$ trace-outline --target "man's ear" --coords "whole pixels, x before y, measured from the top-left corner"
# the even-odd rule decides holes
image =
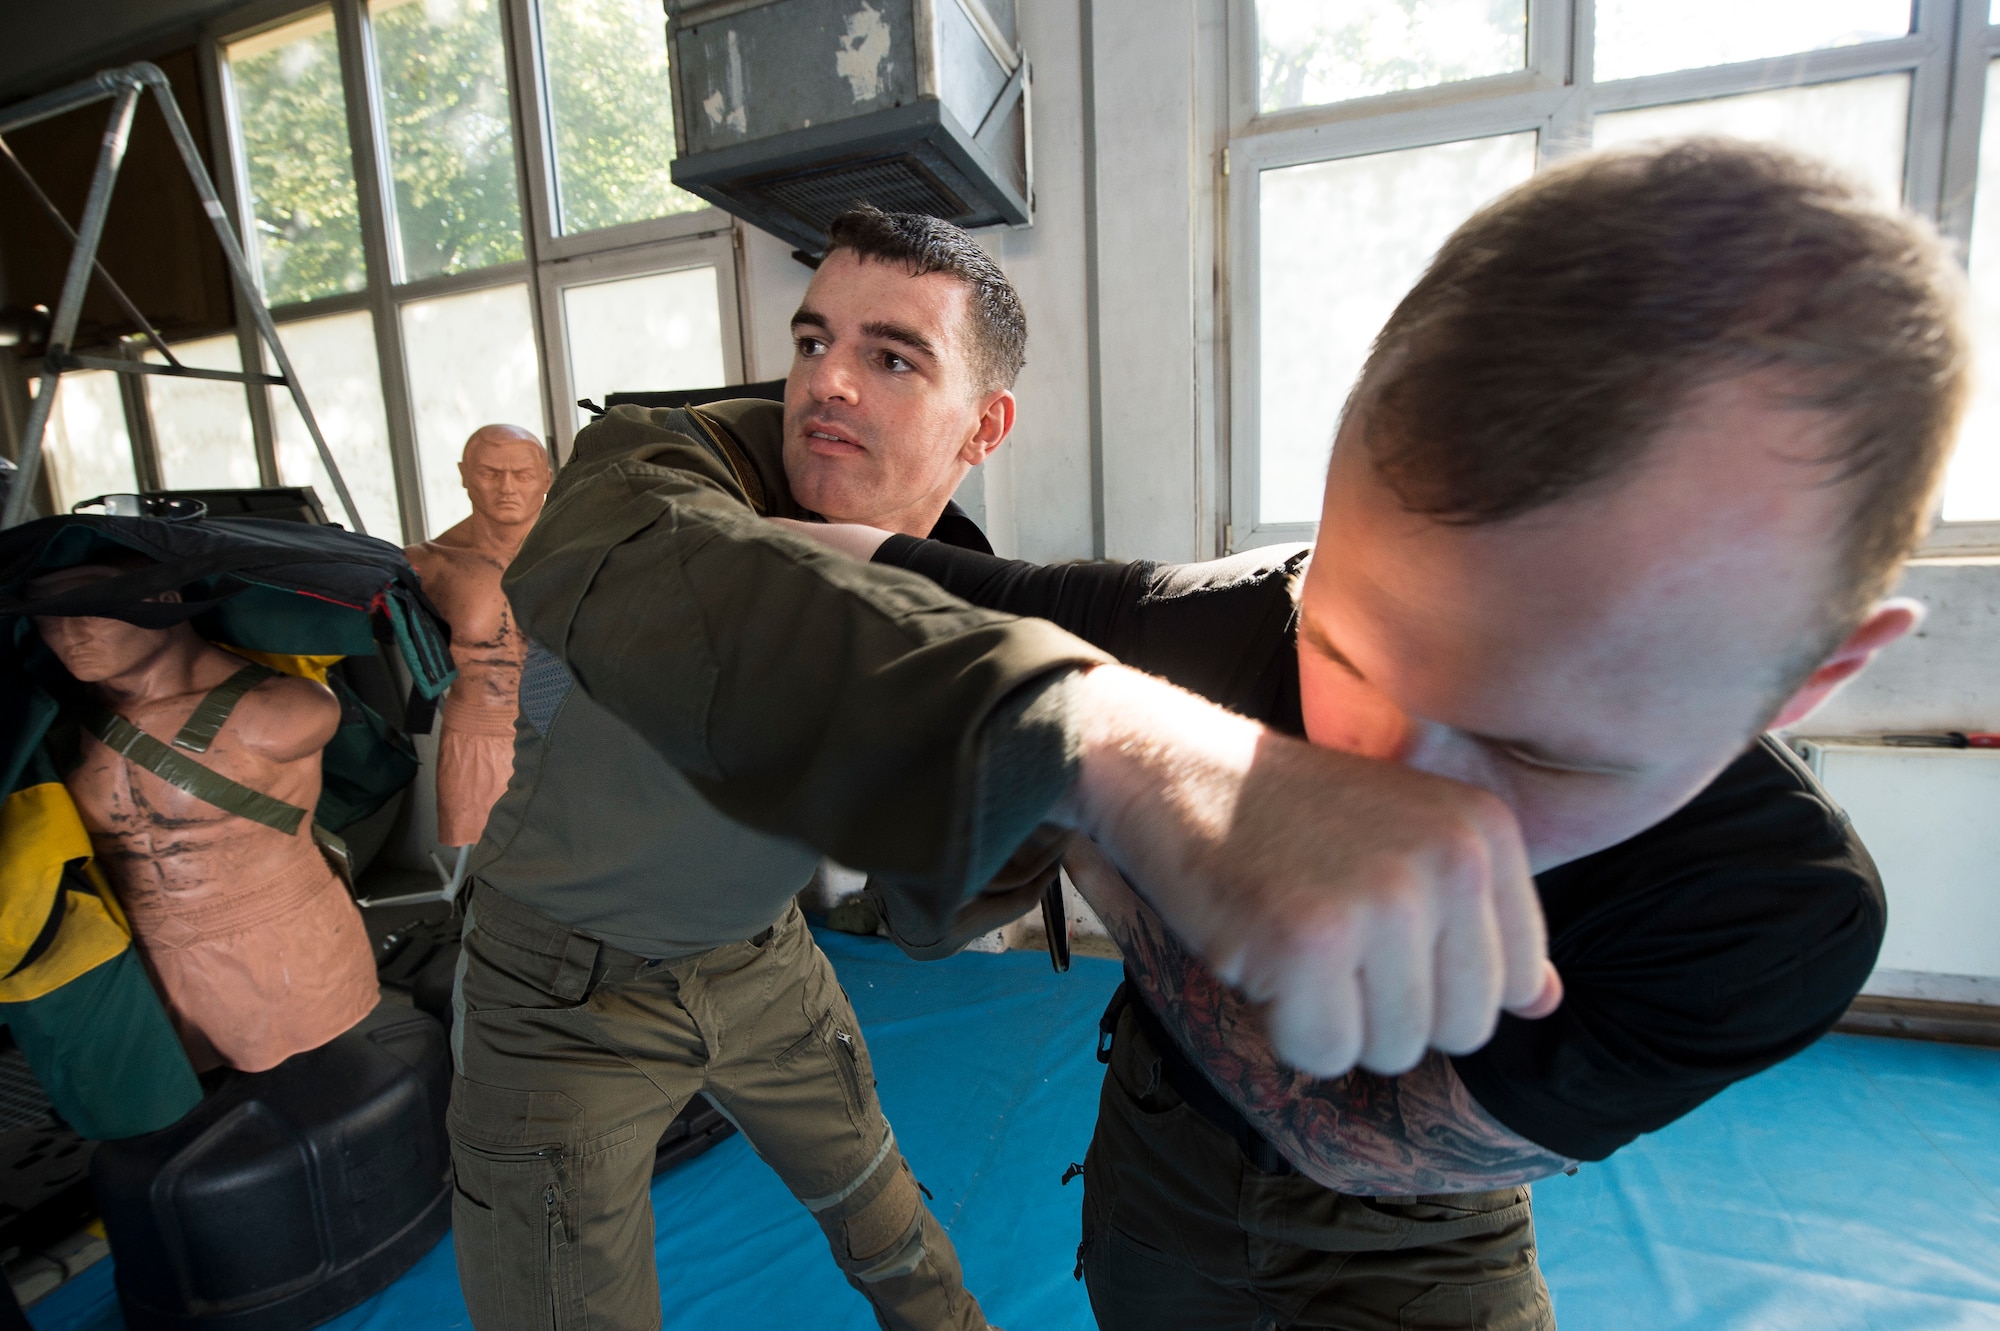
[[[998,448],[1010,432],[1015,417],[1016,403],[1014,395],[1010,389],[1001,389],[988,396],[975,430],[959,453],[960,460],[970,465],[980,465]]]
[[[1860,674],[1881,650],[1919,627],[1926,611],[1921,603],[1903,597],[1881,603],[1814,671],[1780,709],[1767,728],[1780,729],[1801,722],[1847,682]]]

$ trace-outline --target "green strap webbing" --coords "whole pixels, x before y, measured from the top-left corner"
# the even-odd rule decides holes
[[[177,747],[197,753],[205,753],[241,698],[263,681],[279,674],[276,670],[258,663],[250,663],[208,692],[199,703],[171,743]]]
[[[272,828],[287,835],[294,833],[306,815],[306,810],[251,789],[177,752],[109,710],[97,709],[81,718],[84,728],[112,750],[171,785],[222,810]]]

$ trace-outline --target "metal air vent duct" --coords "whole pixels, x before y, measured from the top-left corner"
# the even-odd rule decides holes
[[[969,228],[998,224],[1027,225],[1032,215],[1028,62],[1015,40],[1011,0],[667,0],[677,148],[671,178],[681,187],[817,256],[826,247],[826,228],[836,214],[863,201],[889,211],[924,212]]]

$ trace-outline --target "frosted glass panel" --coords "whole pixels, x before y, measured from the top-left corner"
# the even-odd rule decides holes
[[[500,26],[501,0],[371,0],[369,15],[380,77],[381,113],[394,189],[395,230],[407,280],[458,272],[523,258],[505,57]]]
[[[1974,331],[1978,360],[1972,399],[1947,476],[1942,516],[1945,521],[2000,521],[2000,104],[1994,99],[2000,92],[2000,61],[1989,64],[1980,148],[1979,179],[1968,258]]]
[[[145,382],[164,484],[169,489],[254,487],[260,484],[245,387],[240,383],[147,376]],[[173,346],[176,357],[189,367],[241,370],[238,342],[233,335],[222,335]],[[160,363],[158,352],[147,352],[147,359]]]
[[[226,47],[230,114],[239,141],[254,220],[252,238],[269,304],[278,305],[360,290],[364,284],[364,262],[337,43],[331,10],[322,9],[300,20]]]
[[[371,317],[365,310],[279,324],[279,334],[321,431],[354,498],[369,534],[401,543],[401,526]],[[279,473],[285,485],[313,485],[330,520],[347,526],[348,519],[288,390],[271,389]]]
[[[1899,38],[1909,33],[1911,0],[1693,0],[1596,0],[1595,78],[1600,82]]]
[[[1905,73],[1599,115],[1594,123],[1593,146],[1604,147],[1636,141],[1701,134],[1718,134],[1778,144],[1823,158],[1875,190],[1887,201],[1901,201],[1911,83]]]
[[[665,30],[659,0],[541,0],[539,5],[561,231],[570,233],[705,208],[705,201],[672,185],[669,171],[675,150]]]
[[[515,424],[542,433],[541,391],[528,293],[523,283],[407,303],[400,309],[426,511],[426,536],[440,533],[471,513],[456,467],[467,438],[476,428],[489,423]]]
[[[1522,133],[1272,170],[1261,173],[1259,515],[1260,524],[1316,521],[1326,465],[1341,407],[1376,333],[1450,232],[1480,206],[1533,173],[1536,134]]]
[[[57,382],[56,395],[44,437],[44,463],[55,492],[56,511],[65,512],[79,501],[107,493],[131,493],[138,488],[117,374],[110,371],[76,371],[63,374]],[[39,390],[39,378],[32,385]]]
[[[707,266],[564,288],[561,296],[573,396],[600,402],[611,391],[654,391],[721,386],[725,378],[716,268]],[[587,423],[587,413],[577,407],[577,424]]]
[[[1511,72],[1525,67],[1527,16],[1526,0],[1258,0],[1256,11],[1260,60],[1259,110],[1266,113]]]

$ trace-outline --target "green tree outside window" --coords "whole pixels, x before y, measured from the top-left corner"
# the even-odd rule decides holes
[[[504,50],[497,0],[376,0],[370,10],[401,253],[406,281],[521,260],[523,252]]]
[[[675,150],[664,21],[658,0],[543,0],[539,5],[559,203],[559,230],[573,233],[701,209],[706,202],[673,186],[669,173]]]
[[[231,92],[250,198],[251,225],[268,304],[277,306],[362,290],[365,270],[336,37],[330,12],[321,11],[292,24],[231,45],[226,52]]]

